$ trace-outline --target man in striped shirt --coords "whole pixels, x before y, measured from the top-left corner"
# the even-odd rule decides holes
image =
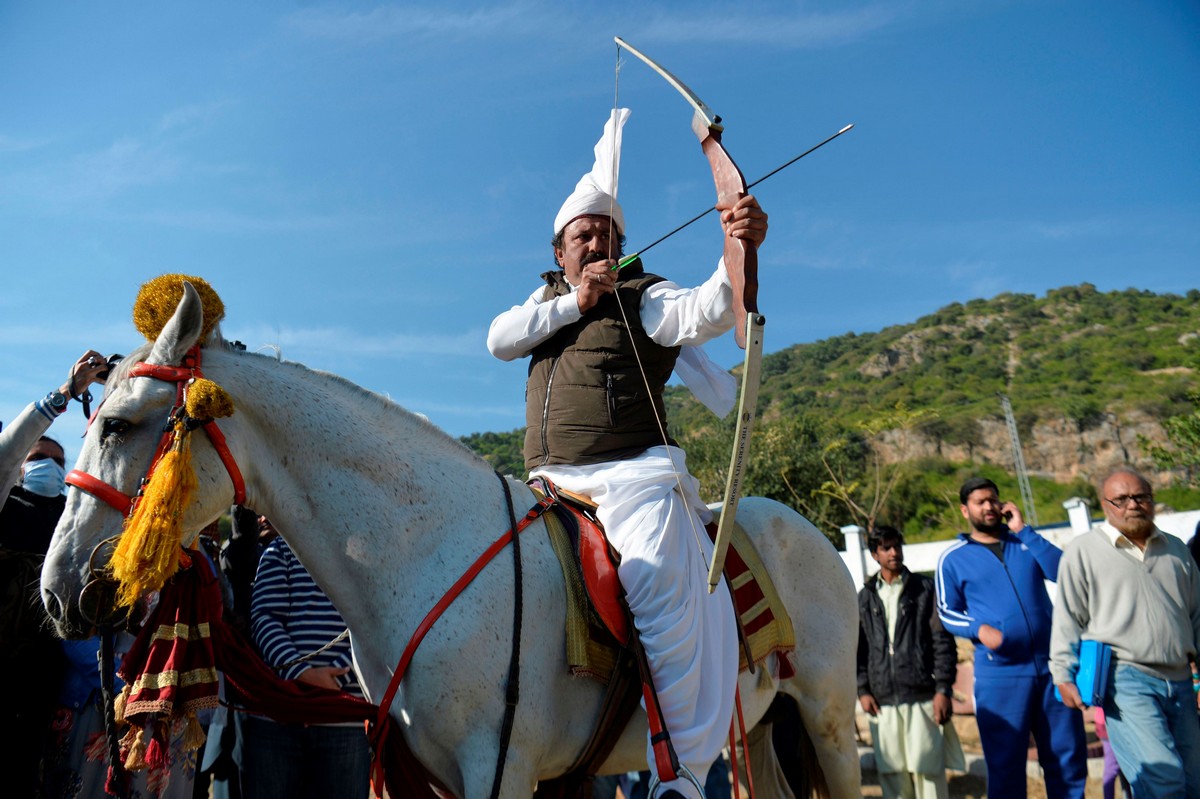
[[[273,536],[261,557],[252,592],[251,609],[251,633],[264,660],[284,678],[363,695],[351,666],[351,646],[344,620],[265,517],[258,518],[264,536]],[[369,794],[370,750],[362,724],[328,725],[281,724],[263,717],[249,716],[244,721],[243,794],[256,799],[301,799],[305,797],[361,799]]]

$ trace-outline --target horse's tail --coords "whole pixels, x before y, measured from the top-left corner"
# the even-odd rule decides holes
[[[756,799],[830,799],[831,794],[811,736],[805,725],[795,700],[784,694],[779,694],[758,724],[747,735],[750,769],[753,776]],[[745,774],[739,776],[743,796],[748,796]],[[738,762],[745,762],[743,753]]]

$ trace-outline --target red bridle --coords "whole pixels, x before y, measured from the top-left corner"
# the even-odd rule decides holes
[[[150,479],[157,465],[170,446],[176,417],[183,412],[187,387],[195,379],[204,377],[200,367],[201,355],[199,347],[193,347],[184,358],[181,366],[169,366],[139,362],[130,369],[129,378],[146,377],[176,384],[176,399],[151,464],[140,484],[138,495]],[[137,498],[129,496],[113,486],[92,475],[74,468],[65,478],[67,484],[92,495],[127,517],[131,513]],[[245,484],[241,473],[222,433],[213,419],[201,425],[229,474],[234,488],[234,504],[239,505],[245,501]]]

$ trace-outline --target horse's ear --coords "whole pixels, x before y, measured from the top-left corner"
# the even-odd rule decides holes
[[[177,365],[181,363],[187,351],[197,344],[203,328],[203,307],[199,294],[189,281],[182,282],[183,294],[176,310],[155,341],[147,362],[162,365]]]

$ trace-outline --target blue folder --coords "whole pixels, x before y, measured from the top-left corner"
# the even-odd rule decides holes
[[[1105,693],[1111,661],[1111,647],[1105,643],[1093,640],[1081,640],[1079,650],[1079,662],[1075,682],[1084,704],[1090,706],[1102,705]],[[1056,686],[1055,695],[1061,701],[1061,693]]]

